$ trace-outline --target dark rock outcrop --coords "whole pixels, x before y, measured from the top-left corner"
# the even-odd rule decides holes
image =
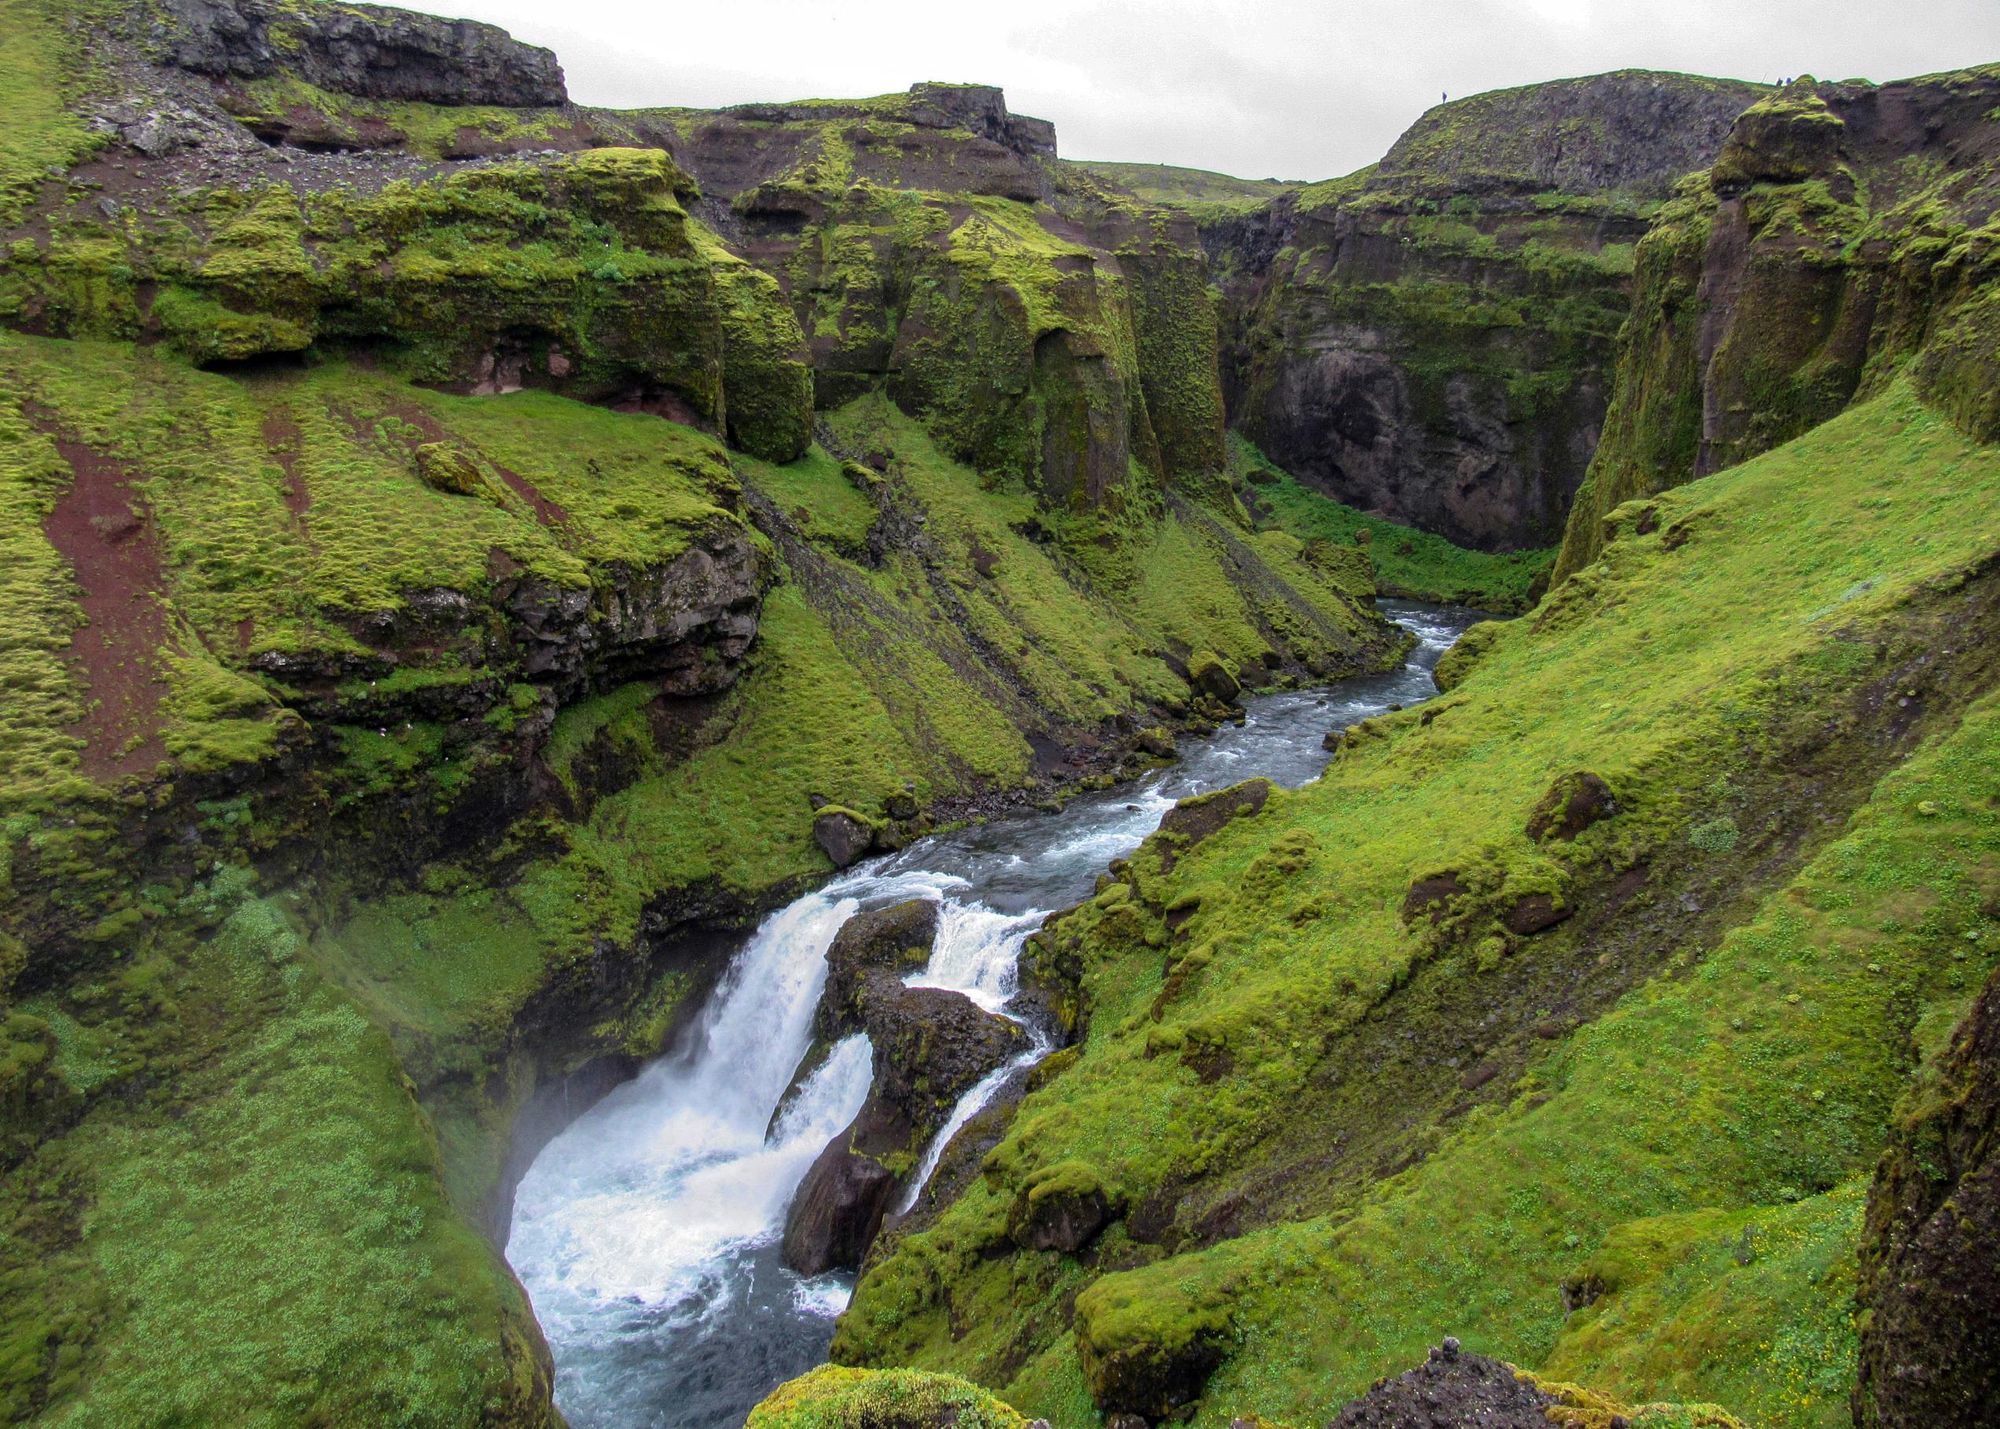
[[[1330,1423],[1327,1429],[1451,1429],[1474,1424],[1495,1429],[1545,1429],[1552,1422],[1548,1410],[1562,1406],[1560,1400],[1500,1361],[1462,1351],[1455,1339],[1447,1338],[1421,1365],[1396,1377],[1379,1380],[1367,1394],[1345,1406]]]
[[[2000,972],[1988,982],[1881,1160],[1870,1197],[1862,1243],[1858,1297],[1862,1325],[1854,1413],[1857,1427],[1922,1425],[1929,1429],[1968,1429],[2000,1423]]]
[[[813,825],[813,835],[816,842],[836,868],[846,868],[866,854],[873,845],[874,827],[855,811],[838,808],[827,808],[817,813]]]
[[[1630,306],[1629,248],[1647,228],[1644,212],[1681,175],[1713,161],[1735,116],[1763,92],[1758,86],[1628,71],[1477,96],[1435,108],[1406,133],[1372,174],[1279,197],[1266,211],[1213,224],[1204,235],[1224,283],[1223,376],[1231,420],[1278,464],[1327,495],[1483,550],[1553,544],[1600,437],[1617,334]]]
[[[873,1050],[873,1078],[867,1102],[853,1124],[833,1139],[803,1181],[787,1214],[783,1247],[786,1263],[804,1275],[858,1266],[881,1226],[887,1207],[929,1142],[944,1125],[961,1095],[1026,1045],[1020,1026],[983,1010],[957,991],[904,986],[903,975],[925,960],[937,931],[936,903],[913,900],[856,915],[843,926],[828,951],[828,983],[815,1021],[819,1047],[857,1031],[867,1033]]]
[[[940,904],[928,899],[913,899],[878,909],[857,913],[843,924],[826,952],[827,979],[815,1020],[816,1035],[827,1040],[865,1029],[861,993],[870,976],[881,970],[901,975],[923,965],[930,955],[939,924]]]
[[[568,101],[562,71],[552,52],[516,41],[496,26],[368,5],[302,6],[271,0],[161,0],[152,36],[164,61],[178,68],[217,79],[257,79],[284,72],[327,90],[363,98],[509,107],[561,106]]]
[[[849,1133],[842,1133],[821,1152],[797,1190],[783,1231],[782,1254],[786,1265],[799,1274],[810,1276],[859,1266],[878,1233],[898,1183],[896,1175],[871,1156],[853,1150]]]

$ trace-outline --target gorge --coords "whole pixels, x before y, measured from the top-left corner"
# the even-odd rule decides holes
[[[1998,1416],[1995,969],[2000,953],[2000,65],[1903,80],[1762,84],[1630,70],[1445,102],[1359,174],[1299,184],[1071,159],[994,87],[927,82],[877,97],[618,111],[572,103],[557,58],[486,25],[322,0],[0,0],[0,1415],[52,1424],[736,1425],[768,1429],[1423,1423],[1730,1425],[1985,1425]]]

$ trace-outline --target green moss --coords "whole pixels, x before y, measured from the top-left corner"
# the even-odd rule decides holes
[[[0,226],[14,227],[48,178],[84,160],[104,142],[70,107],[87,83],[89,65],[82,38],[88,26],[102,21],[106,6],[100,3],[56,3],[52,0],[9,0],[0,16],[0,110],[9,120],[0,136]]]
[[[1384,595],[1465,605],[1503,613],[1522,611],[1532,603],[1531,595],[1553,559],[1553,550],[1489,553],[1460,548],[1439,536],[1362,513],[1311,490],[1268,461],[1251,443],[1239,437],[1232,439],[1233,468],[1239,481],[1247,484],[1244,497],[1268,512],[1267,521],[1305,543],[1323,542],[1334,548],[1318,558],[1358,559],[1370,571],[1376,588]],[[1346,553],[1358,548],[1358,557]]]
[[[436,1149],[379,1032],[299,962],[300,936],[284,909],[256,900],[241,905],[205,943],[143,955],[103,981],[65,995],[97,1044],[119,1063],[126,1094],[96,1099],[80,1125],[47,1141],[3,1189],[10,1233],[0,1239],[4,1392],[16,1408],[42,1404],[64,1424],[125,1424],[164,1416],[275,1425],[310,1420],[459,1424],[470,1407],[498,1419],[537,1423],[527,1307],[495,1255],[446,1205],[436,1177]]]
[[[777,1388],[752,1411],[745,1429],[940,1429],[949,1424],[965,1429],[1023,1429],[1027,1419],[976,1386],[949,1376],[909,1371],[867,1371],[825,1366]]]

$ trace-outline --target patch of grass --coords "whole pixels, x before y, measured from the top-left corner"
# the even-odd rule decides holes
[[[1554,559],[1554,549],[1489,553],[1460,548],[1440,536],[1362,513],[1308,488],[1268,460],[1249,441],[1232,436],[1232,465],[1238,480],[1250,486],[1246,496],[1268,510],[1268,522],[1303,542],[1323,541],[1342,547],[1358,545],[1382,595],[1465,605],[1501,613],[1518,613],[1532,605],[1532,593]]]
[[[105,140],[90,130],[70,106],[81,93],[89,71],[83,40],[87,26],[101,21],[107,7],[99,0],[6,0],[0,7],[0,110],[9,120],[0,131],[0,227],[10,228],[19,222],[44,181],[90,156]]]

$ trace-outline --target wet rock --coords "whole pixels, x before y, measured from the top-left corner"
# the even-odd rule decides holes
[[[1065,1161],[1034,1174],[1016,1197],[1008,1214],[1008,1235],[1018,1247],[1035,1251],[1058,1251],[1073,1254],[1085,1247],[1112,1220],[1113,1208],[1095,1169],[1079,1161]]]
[[[840,929],[826,952],[827,980],[815,1024],[816,1033],[827,1041],[862,1029],[860,992],[871,973],[888,970],[898,976],[923,965],[930,956],[939,925],[939,905],[932,900],[915,899],[853,915]]]
[[[873,1050],[873,1078],[867,1102],[853,1124],[823,1150],[788,1210],[783,1248],[787,1264],[804,1275],[859,1267],[891,1201],[933,1137],[942,1129],[961,1096],[1026,1045],[1020,1026],[984,1011],[961,993],[903,985],[905,953],[935,934],[936,905],[906,903],[882,911],[849,937],[853,919],[835,939],[849,938],[838,960],[843,983],[864,968],[859,989],[846,994],[844,1007],[830,1019],[838,1033],[865,1030]]]
[[[898,1180],[879,1160],[851,1150],[852,1126],[829,1143],[801,1182],[785,1225],[781,1249],[785,1264],[801,1275],[814,1276],[836,1269],[858,1267],[880,1229]]]
[[[829,807],[819,812],[813,823],[814,839],[836,868],[846,868],[868,853],[874,842],[874,827],[859,814],[839,807]]]
[[[1902,1122],[1876,1170],[1862,1239],[1857,1299],[1863,1314],[1853,1413],[1857,1427],[1922,1425],[1929,1429],[1964,1429],[2000,1423],[2000,971],[1990,977],[1912,1113]]]
[[[1560,777],[1538,803],[1526,826],[1527,836],[1538,842],[1573,839],[1584,830],[1618,812],[1618,805],[1608,785],[1597,775],[1588,771],[1580,771]]]

